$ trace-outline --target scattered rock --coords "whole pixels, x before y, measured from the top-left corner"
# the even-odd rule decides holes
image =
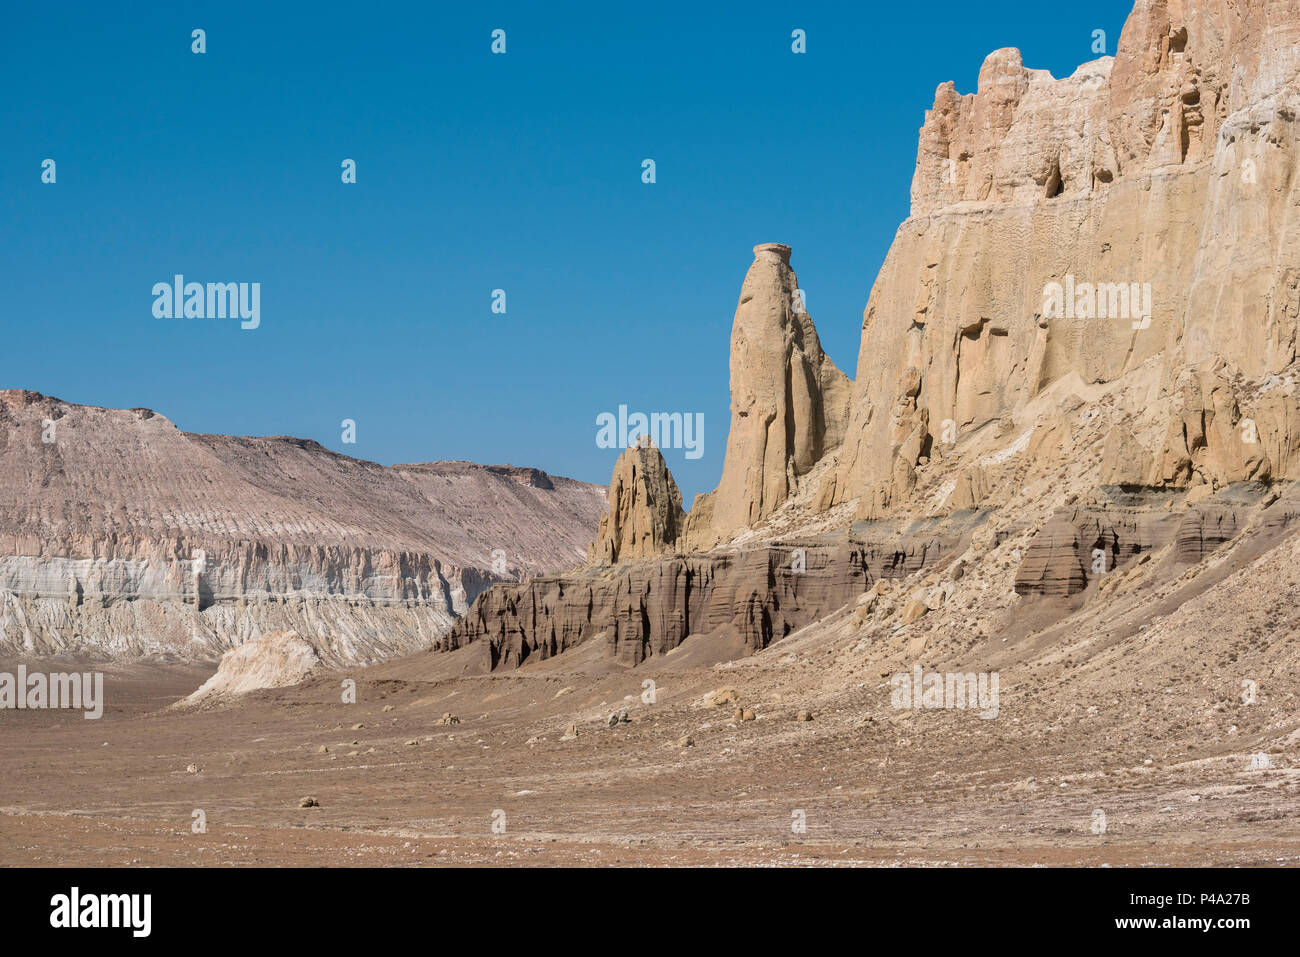
[[[931,610],[923,592],[918,592],[910,596],[902,611],[901,620],[903,624],[909,624],[918,620]]]
[[[734,688],[727,687],[712,691],[705,695],[704,700],[705,706],[716,707],[720,707],[739,702],[739,696]]]

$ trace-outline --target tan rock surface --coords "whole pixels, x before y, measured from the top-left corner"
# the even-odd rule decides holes
[[[177,706],[191,706],[229,700],[257,690],[288,687],[301,683],[322,667],[322,662],[310,643],[291,631],[281,631],[260,636],[230,650],[223,655],[215,674],[191,695],[179,702]]]
[[[821,506],[860,499],[859,514],[870,517],[905,497],[919,455],[912,428],[937,438],[945,427],[964,437],[1005,416],[1017,417],[1051,383],[1076,374],[1083,383],[1111,385],[1152,359],[1159,365],[1162,397],[1176,404],[1186,368],[1220,361],[1249,389],[1293,364],[1300,313],[1300,269],[1288,251],[1300,250],[1300,223],[1290,213],[1300,201],[1296,169],[1300,12],[1296,2],[1139,1],[1120,38],[1116,55],[1085,64],[1063,80],[1025,66],[1012,48],[991,53],[980,72],[977,92],[960,96],[950,82],[940,86],[921,131],[910,216],[900,227],[866,306],[850,422],[835,474],[826,481]],[[1199,468],[1225,483],[1260,476],[1266,457],[1275,477],[1300,478],[1293,447],[1296,397],[1279,391],[1262,412],[1273,447],[1249,461],[1223,443],[1200,456],[1174,441],[1141,480],[1180,484]],[[1052,316],[1044,295],[1049,283],[1097,293],[1095,316],[1082,304],[1074,316]],[[1101,284],[1151,284],[1149,324],[1134,312],[1115,318],[1120,291]],[[915,412],[880,413],[919,375]],[[1225,396],[1215,426],[1225,438],[1231,403]],[[1169,430],[1182,430],[1181,414],[1174,413]]]
[[[685,521],[680,492],[660,451],[650,444],[629,446],[620,456],[613,469],[608,492],[608,511],[601,517],[596,538],[589,551],[589,561],[612,565],[630,559],[651,557],[671,548],[677,542]]]
[[[799,479],[843,439],[851,382],[824,353],[790,261],[791,247],[776,242],[754,246],[754,260],[745,277],[733,323],[730,359],[731,421],[721,480],[716,490],[693,504],[687,538],[693,547],[708,548],[773,513],[797,489]]]

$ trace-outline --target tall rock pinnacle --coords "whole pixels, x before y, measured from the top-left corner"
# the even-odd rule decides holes
[[[714,493],[698,497],[690,517],[689,540],[692,547],[709,547],[772,514],[796,490],[797,478],[843,440],[852,383],[824,353],[790,262],[791,246],[769,242],[754,247],[755,258],[746,275],[733,322],[730,357],[731,422],[721,481]]]

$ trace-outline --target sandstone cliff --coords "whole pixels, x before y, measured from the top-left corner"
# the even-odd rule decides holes
[[[1129,376],[1155,374],[1146,402],[1162,416],[1169,436],[1156,447],[1129,447],[1141,460],[1124,464],[1130,480],[1150,486],[1204,484],[1214,487],[1261,477],[1300,478],[1295,438],[1297,399],[1292,382],[1278,383],[1295,362],[1300,290],[1296,117],[1300,102],[1300,8],[1295,1],[1139,0],[1120,37],[1116,55],[1085,64],[1064,80],[1024,66],[1017,50],[999,50],[987,57],[972,95],[941,84],[921,130],[910,216],[900,227],[866,305],[851,415],[836,470],[822,489],[820,506],[855,500],[863,517],[907,507],[920,465],[942,441],[950,449],[991,422],[1033,426],[1025,410],[1050,384],[1074,377],[1083,387],[1120,385]]]
[[[581,564],[602,504],[604,489],[528,469],[454,462],[385,467],[332,452],[314,442],[286,437],[247,438],[183,433],[162,416],[146,409],[118,410],[73,405],[29,391],[0,391],[0,499],[6,506],[0,525],[0,648],[23,653],[160,654],[214,658],[235,644],[269,631],[294,630],[330,661],[367,661],[430,646],[490,583]]]
[[[688,520],[687,539],[693,548],[706,548],[727,539],[773,513],[798,487],[799,479],[843,439],[851,381],[826,357],[790,264],[791,247],[768,242],[754,247],[755,258],[745,277],[733,323],[730,358],[731,421],[720,484],[714,492],[697,497]]]

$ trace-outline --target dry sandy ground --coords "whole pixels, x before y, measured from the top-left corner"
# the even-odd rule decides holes
[[[1066,715],[1057,700],[1036,702],[1028,666],[1003,668],[1000,717],[985,722],[969,711],[897,711],[879,680],[846,685],[840,672],[851,650],[831,622],[739,662],[711,664],[691,643],[654,665],[595,677],[574,658],[577,674],[549,665],[504,675],[457,677],[457,655],[426,655],[358,672],[358,704],[341,703],[341,674],[319,677],[296,689],[257,693],[235,707],[183,714],[161,708],[200,684],[207,672],[190,666],[114,668],[106,678],[110,707],[98,722],[59,712],[0,712],[0,865],[880,865],[1293,865],[1300,861],[1300,769],[1274,748],[1274,769],[1248,770],[1249,747],[1205,736],[1133,737],[1131,718],[1166,706],[1163,689],[1133,689],[1103,711],[1084,699]],[[732,687],[757,720],[736,722],[733,705],[706,706],[705,692]],[[610,728],[606,716],[625,706],[631,720]],[[655,704],[640,700],[645,679],[656,682]],[[205,813],[206,833],[192,830],[195,810]],[[578,725],[577,739],[559,740],[570,721]],[[1098,809],[1106,814],[1106,833],[1094,833]],[[814,721],[795,720],[801,708],[813,708]],[[801,811],[807,831],[791,830]],[[321,807],[297,806],[309,794]],[[447,711],[461,723],[440,724]],[[695,746],[675,745],[687,733]]]

